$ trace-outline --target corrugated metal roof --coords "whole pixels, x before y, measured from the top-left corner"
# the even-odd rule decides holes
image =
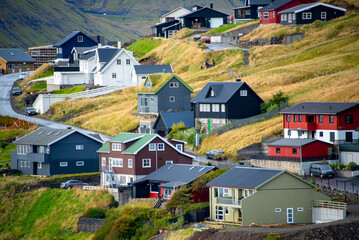
[[[229,187],[249,189],[254,189],[282,173],[285,170],[269,169],[260,168],[242,167],[234,167],[228,171],[206,184],[210,186]]]
[[[335,9],[341,11],[346,11],[346,9],[338,7],[333,5],[318,2],[316,3],[312,3],[299,5],[285,10],[280,12],[279,13],[279,14],[292,13],[296,13],[304,11],[318,6],[322,6]]]
[[[97,152],[108,153],[110,152],[110,146],[109,142],[108,142],[104,144],[101,148],[97,150]]]
[[[289,2],[293,0],[275,0],[275,1],[270,3],[266,6],[258,10],[259,11],[263,11],[274,10],[279,7],[283,5],[288,3]]]
[[[120,133],[118,134],[109,141],[112,142],[125,142],[132,141],[136,139],[138,139],[145,135],[146,134],[134,133],[128,133],[124,132],[126,133]]]
[[[294,147],[298,147],[310,144],[314,142],[318,141],[320,140],[310,139],[302,139],[286,138],[282,138],[282,139],[275,141],[267,145],[270,146],[283,146]]]
[[[296,105],[292,107],[286,109],[280,112],[282,114],[322,114],[335,115],[348,110],[355,107],[359,107],[359,103],[357,102],[304,102]]]
[[[130,147],[123,151],[124,154],[134,154],[139,150],[148,142],[156,136],[155,134],[147,134],[143,136],[138,140],[130,146]]]
[[[171,65],[134,65],[134,69],[137,74],[146,74],[163,73],[173,73],[173,71]]]
[[[4,59],[5,61],[10,62],[36,62],[34,59],[22,50],[20,49],[8,49],[0,48],[0,57]]]
[[[34,145],[40,145],[42,146],[47,145],[57,140],[64,138],[64,137],[73,133],[76,132],[74,129],[58,129],[48,128],[42,127],[31,133],[15,141],[14,144],[21,145],[25,145],[29,144]]]

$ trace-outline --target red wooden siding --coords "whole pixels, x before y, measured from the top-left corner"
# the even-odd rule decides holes
[[[317,141],[310,144],[308,144],[304,146],[300,149],[300,147],[275,146],[269,146],[268,149],[268,155],[270,156],[291,157],[300,157],[300,150],[302,153],[302,157],[308,157],[327,156],[328,154],[328,148],[331,148],[332,146],[333,145],[329,144],[323,142]],[[280,153],[276,153],[276,148],[280,148]],[[293,155],[293,149],[297,149],[297,153]]]

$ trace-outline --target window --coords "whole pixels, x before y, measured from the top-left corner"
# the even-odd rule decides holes
[[[275,212],[281,212],[281,208],[275,208]]]
[[[142,159],[142,167],[145,168],[150,168],[151,166],[151,160],[149,159]]]
[[[323,132],[321,130],[319,133],[320,138],[321,137],[323,137]]]
[[[334,115],[330,115],[329,117],[329,121],[330,123],[334,123]]]
[[[303,133],[303,131],[302,130],[298,130],[298,136],[301,137]]]
[[[109,171],[112,172],[113,171],[112,166],[112,159],[110,156],[109,161]]]
[[[154,97],[150,97],[150,102],[155,102],[155,98]]]
[[[298,206],[297,211],[303,211],[303,207],[299,207]]]
[[[229,189],[227,188],[214,188],[214,197],[228,197],[229,195]]]
[[[183,145],[181,144],[176,144],[176,148],[180,151],[183,151]]]
[[[76,150],[83,150],[84,148],[84,146],[82,145],[76,145]]]
[[[126,64],[129,65],[130,65],[130,59],[126,59]]]
[[[42,163],[40,161],[38,164],[38,169],[42,169]]]
[[[229,213],[229,208],[227,207],[225,207],[225,215],[228,215]]]
[[[291,136],[291,130],[288,130],[288,136]]]
[[[280,148],[276,148],[276,153],[280,153]]]
[[[263,12],[263,19],[268,19],[269,15],[269,13],[267,12]]]
[[[295,20],[295,18],[296,14],[294,12],[293,14],[293,20]]]
[[[32,51],[31,54],[31,56],[40,56],[40,51]]]
[[[308,122],[312,122],[313,124],[314,120],[314,116],[312,115],[308,115]]]
[[[240,96],[247,96],[247,90],[240,90]]]
[[[225,112],[225,104],[221,104],[221,112]]]
[[[200,104],[200,112],[210,112],[210,104]]]
[[[290,122],[290,115],[288,113],[286,116],[286,122]]]
[[[284,14],[284,20],[287,21],[287,14]]]
[[[143,107],[147,107],[148,105],[148,101],[147,97],[141,97],[140,100],[140,105]]]
[[[212,112],[219,112],[219,106],[221,105],[217,104],[212,104]]]
[[[150,192],[159,192],[159,190],[158,183],[155,183],[151,182],[150,185]]]
[[[212,119],[213,123],[215,124],[219,124],[220,123],[220,119]]]
[[[166,166],[168,164],[173,164],[173,161],[171,160],[167,160],[166,162]]]
[[[175,102],[175,96],[170,96],[169,99],[170,102]]]
[[[62,54],[62,48],[57,48],[57,54]]]
[[[78,36],[77,39],[78,42],[83,42],[83,36]]]
[[[215,96],[213,89],[211,89],[210,96],[213,97]]]
[[[318,121],[319,123],[323,123],[323,115],[318,115]]]
[[[157,149],[159,150],[157,151],[164,151],[165,147],[164,148],[164,143],[158,143]]]
[[[302,19],[309,19],[307,20],[311,19],[311,12],[305,12],[303,13],[302,14]]]
[[[116,78],[116,73],[112,73],[112,78]]]
[[[218,207],[217,205],[215,213],[215,219],[221,221],[223,221],[223,209],[222,207]]]
[[[156,149],[156,144],[154,143],[150,143],[149,146],[149,151],[155,151]]]
[[[302,120],[302,115],[299,114],[298,117],[298,122],[301,122]]]
[[[133,159],[128,159],[128,168],[133,168]]]
[[[24,161],[24,167],[26,167],[27,163],[27,161]]]
[[[273,18],[275,18],[275,11],[273,11]]]
[[[321,12],[321,19],[326,19],[326,12]]]
[[[179,87],[179,83],[177,82],[170,82],[169,87],[172,88],[178,88]]]
[[[348,124],[352,124],[353,122],[353,115],[346,115],[345,118],[345,123]]]
[[[251,15],[251,11],[250,10],[246,10],[245,13],[245,15]]]
[[[297,122],[297,115],[295,113],[293,116],[293,121],[296,122]]]
[[[21,161],[20,164],[21,167],[23,167],[23,161]]]
[[[115,151],[121,151],[121,143],[112,143],[112,150]]]
[[[292,150],[292,154],[297,154],[297,148],[293,148]]]
[[[60,167],[67,167],[68,166],[68,162],[60,162]]]
[[[281,21],[284,21],[284,14],[281,14]]]
[[[102,157],[102,166],[106,166],[106,157]]]
[[[121,65],[121,59],[117,59],[117,65]]]
[[[121,158],[112,158],[112,167],[123,167],[123,159]]]
[[[76,161],[76,166],[84,166],[84,161]]]

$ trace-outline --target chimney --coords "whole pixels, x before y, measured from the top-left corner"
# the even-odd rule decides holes
[[[121,49],[122,45],[121,47],[121,42],[119,41],[117,41],[117,48],[120,49]]]
[[[237,81],[235,82],[241,82],[241,79],[239,78],[235,80]]]
[[[98,48],[101,48],[102,46],[102,44],[100,43],[98,43]]]
[[[210,8],[213,9],[213,3],[210,3]]]

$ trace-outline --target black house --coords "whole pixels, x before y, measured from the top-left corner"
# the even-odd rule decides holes
[[[187,14],[180,17],[181,18],[183,27],[192,28],[190,29],[209,28],[216,28],[224,24],[227,24],[227,19],[229,15],[207,7],[205,7],[195,11]]]
[[[328,21],[335,18],[340,17],[345,15],[346,9],[338,7],[333,5],[318,2],[316,3],[304,4],[279,12],[280,18],[280,23],[284,25],[299,25],[312,23],[317,20]]]
[[[243,7],[234,8],[234,18],[235,20],[244,21],[248,21],[260,18],[259,17],[258,10],[272,2],[272,0],[246,0],[245,2],[245,6]]]
[[[182,26],[179,20],[175,19],[170,21],[157,24],[151,27],[154,36],[161,37],[169,38],[170,37],[176,32],[182,28]]]
[[[208,82],[196,96],[191,100],[195,116],[195,122],[200,121],[203,128],[209,131],[222,126],[227,123],[235,120],[247,118],[256,115],[260,113],[260,106],[263,101],[246,83],[239,80],[235,82]]]

